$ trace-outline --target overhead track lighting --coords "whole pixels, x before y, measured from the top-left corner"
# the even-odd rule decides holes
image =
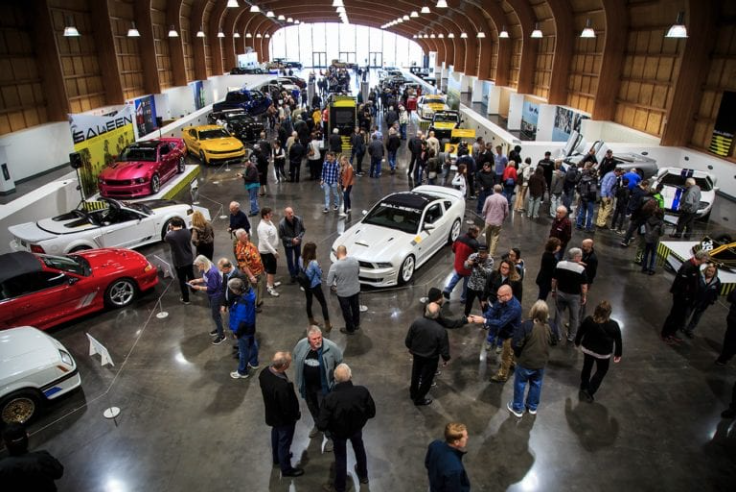
[[[64,34],[63,32],[64,37],[78,37],[81,35],[75,26],[74,26],[72,17],[67,15],[66,20],[66,24],[64,30]]]
[[[676,23],[670,27],[670,28],[664,37],[668,38],[688,38],[687,29],[684,20],[685,13],[683,11],[678,13]]]
[[[238,8],[239,6],[238,1],[236,0],[228,0],[227,4],[227,8]]]
[[[585,28],[583,30],[580,35],[581,38],[595,38],[596,36],[594,29],[591,26],[591,19],[587,19]]]
[[[535,23],[535,25],[534,29],[531,34],[531,38],[542,38],[543,36],[542,32],[539,28],[539,24],[537,23]]]
[[[175,29],[175,27],[174,25],[170,25],[170,29],[168,33],[168,37],[172,38],[179,37],[178,33]]]
[[[127,37],[140,37],[140,34],[135,25],[135,22],[132,22],[132,27],[128,30]]]
[[[505,24],[504,26],[503,24],[502,29],[499,33],[499,38],[504,39],[505,39],[509,38],[509,34],[507,30]]]

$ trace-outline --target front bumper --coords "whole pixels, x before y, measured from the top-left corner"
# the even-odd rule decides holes
[[[149,290],[153,288],[157,285],[159,281],[158,274],[158,269],[155,267],[148,272],[144,272],[141,276],[136,279],[139,287],[139,292],[144,292]]]
[[[55,399],[75,389],[81,385],[81,379],[77,367],[73,371],[57,380],[43,387],[42,391],[45,397],[50,400]]]
[[[240,163],[244,160],[246,155],[245,150],[235,152],[214,153],[204,150],[203,152],[205,156],[208,163],[223,162],[236,162]]]
[[[99,187],[101,197],[114,198],[134,198],[147,196],[151,194],[151,185],[150,181],[142,183],[128,184],[104,184],[100,183]]]

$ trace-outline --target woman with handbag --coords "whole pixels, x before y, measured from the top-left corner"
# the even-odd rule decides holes
[[[575,345],[584,353],[584,361],[581,376],[580,393],[584,400],[590,403],[594,401],[594,395],[597,391],[609,369],[610,358],[614,356],[613,362],[620,363],[622,355],[622,340],[621,331],[618,323],[610,318],[612,309],[610,303],[606,300],[599,303],[595,309],[593,315],[586,318],[580,326],[575,339]],[[595,375],[591,375],[592,368],[596,364]]]
[[[298,275],[298,280],[304,290],[306,298],[306,308],[310,325],[319,325],[313,316],[312,307],[313,297],[315,297],[321,306],[322,313],[325,325],[324,332],[329,333],[332,328],[326,299],[322,289],[322,270],[316,258],[316,251],[317,247],[314,242],[309,242],[304,244],[301,258],[298,260],[300,271]]]

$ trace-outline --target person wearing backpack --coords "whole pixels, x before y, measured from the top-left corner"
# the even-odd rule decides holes
[[[584,168],[580,179],[577,188],[580,198],[577,217],[576,229],[581,230],[585,227],[585,218],[586,220],[586,232],[594,232],[592,225],[592,221],[594,213],[594,206],[596,202],[597,194],[597,181],[590,168]]]
[[[645,243],[642,258],[642,267],[641,272],[651,275],[655,274],[655,264],[660,237],[664,235],[664,211],[659,208],[645,222],[645,234],[643,235]]]
[[[622,176],[617,183],[614,194],[616,203],[611,225],[611,231],[615,231],[619,234],[624,235],[623,225],[627,212],[627,206],[630,198],[629,179]]]

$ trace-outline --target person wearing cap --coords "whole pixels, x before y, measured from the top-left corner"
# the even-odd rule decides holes
[[[64,466],[46,450],[31,452],[27,449],[29,445],[28,435],[23,425],[18,423],[11,423],[6,426],[2,432],[2,440],[8,452],[8,456],[0,461],[0,484],[4,485],[2,490],[9,491],[15,490],[22,491],[58,491],[54,481],[61,478],[64,472]]]
[[[447,329],[453,329],[462,327],[467,323],[471,323],[471,318],[466,316],[460,317],[448,317],[443,314],[443,310],[441,309],[436,320],[437,322]],[[432,286],[428,293],[427,299],[420,301],[424,301],[424,307],[429,303],[435,303],[441,307],[442,307],[446,300],[441,290]]]

